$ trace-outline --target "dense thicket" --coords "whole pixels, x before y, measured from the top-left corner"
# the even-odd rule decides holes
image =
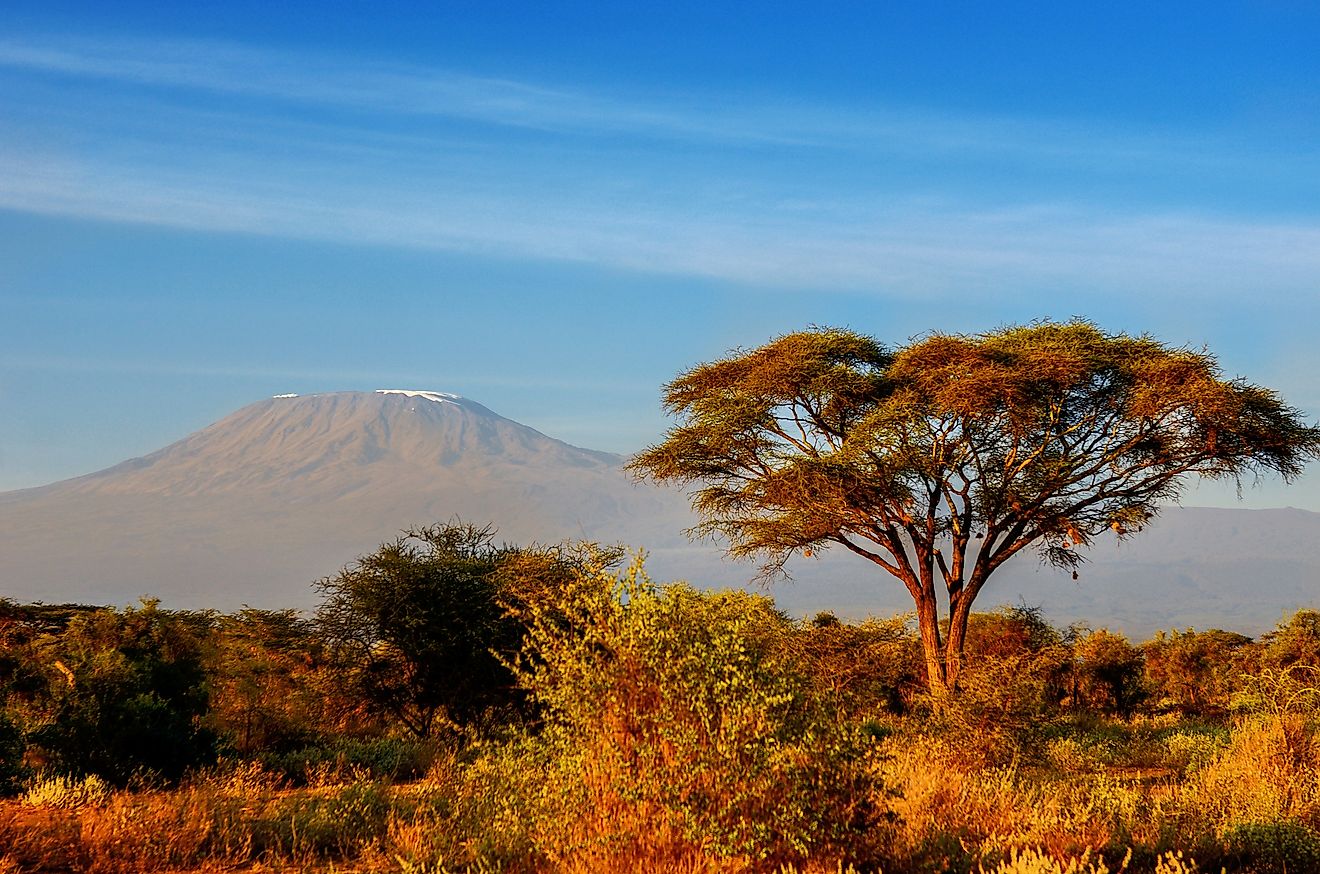
[[[19,759],[41,769],[99,774],[120,783],[144,774],[176,779],[189,769],[224,756],[280,758],[294,751],[422,734],[408,711],[382,707],[380,686],[345,681],[345,671],[384,671],[372,663],[344,665],[342,630],[292,611],[245,610],[235,614],[168,611],[153,602],[125,609],[0,603],[0,781],[16,776]],[[486,734],[510,725],[541,725],[545,715],[508,707],[514,689],[558,714],[566,708],[553,697],[569,670],[586,671],[593,656],[620,659],[619,644],[601,642],[610,622],[641,622],[636,639],[666,650],[661,662],[673,671],[686,664],[696,674],[721,671],[711,634],[725,634],[726,645],[771,661],[839,721],[861,723],[905,716],[935,718],[924,689],[920,644],[909,616],[846,623],[827,613],[799,622],[776,612],[768,597],[674,589],[656,616],[642,616],[654,595],[596,592],[599,603],[584,602],[580,583],[565,585],[561,560],[538,565],[561,577],[554,596],[543,593],[533,602],[499,600],[493,587],[468,614],[447,604],[443,622],[418,631],[440,611],[414,618],[415,639],[401,645],[382,634],[370,649],[374,659],[402,659],[394,646],[405,646],[417,672],[431,671],[426,694]],[[955,709],[989,708],[999,712],[982,727],[997,730],[1050,720],[1168,714],[1211,721],[1226,721],[1258,692],[1263,677],[1292,676],[1302,689],[1320,666],[1320,612],[1303,609],[1257,640],[1225,630],[1170,630],[1138,645],[1107,629],[1054,628],[1035,609],[1016,607],[972,615],[968,635],[968,684]],[[577,640],[572,660],[547,642]],[[523,580],[535,560],[521,554]],[[605,700],[573,688],[600,707]],[[402,596],[396,603],[416,609],[419,605]]]

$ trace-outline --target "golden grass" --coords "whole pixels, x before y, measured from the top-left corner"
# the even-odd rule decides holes
[[[293,790],[254,766],[215,773],[175,789],[112,793],[95,803],[61,803],[79,795],[44,780],[29,797],[0,802],[0,873],[69,871],[108,874],[225,871],[401,872],[415,874],[468,871],[585,874],[640,871],[709,874],[756,872],[913,874],[948,870],[992,874],[1191,873],[1193,855],[1206,861],[1205,871],[1270,870],[1250,860],[1320,843],[1320,747],[1315,726],[1294,713],[1243,718],[1224,741],[1206,742],[1176,731],[1138,751],[1143,761],[1163,749],[1167,766],[1068,771],[1037,763],[986,766],[977,752],[938,736],[902,730],[880,742],[876,776],[898,794],[879,798],[898,818],[878,825],[866,838],[868,854],[879,850],[884,863],[849,869],[847,858],[813,856],[790,867],[766,858],[723,854],[693,838],[651,795],[630,795],[611,770],[611,759],[584,750],[570,760],[554,758],[525,739],[441,755],[425,779],[398,786],[363,780]]]

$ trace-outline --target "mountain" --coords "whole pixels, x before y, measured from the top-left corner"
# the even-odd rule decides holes
[[[679,532],[688,516],[678,493],[636,484],[621,470],[623,457],[571,446],[497,414],[471,400],[444,393],[384,390],[277,397],[255,403],[161,450],[93,474],[44,487],[0,494],[0,593],[13,598],[121,603],[154,593],[172,605],[228,609],[240,606],[307,606],[314,598],[308,584],[393,536],[403,527],[452,519],[498,524],[500,538],[521,543],[579,538],[643,542],[687,547]]]
[[[317,597],[309,585],[412,525],[461,519],[497,525],[500,539],[518,543],[589,539],[647,548],[649,570],[655,579],[688,579],[701,586],[747,585],[756,568],[723,561],[716,545],[688,543],[681,531],[693,523],[684,495],[676,491],[634,482],[622,469],[624,457],[575,447],[506,418],[467,398],[439,392],[385,390],[276,397],[252,404],[168,447],[93,474],[34,489],[0,493],[0,596],[30,600],[125,604],[153,594],[173,608],[312,607]],[[1300,606],[1320,606],[1320,514],[1291,509],[1260,511],[1168,508],[1148,530],[1125,544],[1098,543],[1078,581],[1023,556],[997,572],[980,599],[982,607],[1021,602],[1037,605],[1055,622],[1084,620],[1144,637],[1157,628],[1223,626],[1255,635]],[[911,607],[900,584],[851,555],[828,554],[792,564],[794,579],[770,590],[782,607],[801,616],[829,608],[843,616],[888,615]]]

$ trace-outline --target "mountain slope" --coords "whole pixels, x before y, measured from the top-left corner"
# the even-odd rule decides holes
[[[0,593],[13,598],[123,602],[147,593],[161,595],[169,604],[228,609],[242,604],[306,606],[312,596],[308,584],[410,525],[460,518],[498,524],[501,537],[520,542],[584,538],[684,544],[679,533],[688,516],[677,493],[635,484],[621,471],[622,457],[574,447],[500,416],[471,400],[432,392],[381,391],[273,398],[251,405],[159,451],[86,476],[40,488],[0,494]]]
[[[178,608],[311,607],[315,597],[310,584],[411,525],[461,519],[498,525],[500,538],[519,543],[590,539],[648,548],[648,568],[656,579],[686,578],[702,586],[747,585],[755,567],[725,562],[713,544],[690,544],[681,533],[693,520],[681,493],[635,482],[621,469],[623,457],[571,446],[497,414],[470,400],[437,392],[381,391],[278,397],[255,403],[161,450],[99,472],[45,487],[0,494],[0,595],[17,599],[123,604],[151,594]],[[1320,606],[1320,514],[1290,509],[1253,511],[1170,508],[1141,535],[1122,545],[1098,543],[1077,581],[1024,555],[999,571],[979,599],[982,609],[1025,600],[1057,622],[1084,620],[1144,637],[1157,628],[1220,626],[1257,634],[1300,606]],[[794,579],[771,589],[781,606],[799,615],[827,609],[852,617],[905,611],[911,606],[901,585],[861,559],[835,552],[792,564]]]

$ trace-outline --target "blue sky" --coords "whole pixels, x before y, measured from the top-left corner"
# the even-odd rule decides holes
[[[10,3],[0,33],[0,490],[41,484],[142,455],[267,394],[390,387],[449,389],[576,444],[627,453],[660,435],[659,385],[690,365],[810,324],[844,325],[895,343],[930,329],[973,331],[1035,318],[1086,315],[1104,326],[1214,350],[1227,371],[1276,388],[1314,420],[1320,407],[1320,79],[1320,10],[1312,4],[826,4],[617,4],[377,4]],[[1285,491],[1269,485],[1246,492],[1245,505],[1320,507],[1315,475]],[[1230,492],[1199,490],[1188,503],[1232,503]]]

